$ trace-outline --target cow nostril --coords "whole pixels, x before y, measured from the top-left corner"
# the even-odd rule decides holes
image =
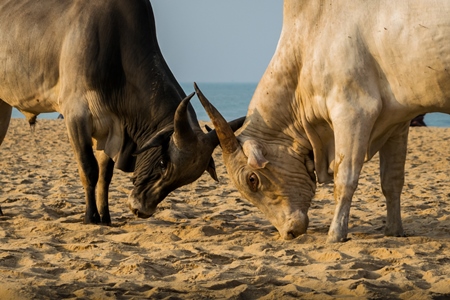
[[[287,231],[287,239],[291,240],[289,239],[295,239],[297,237],[294,233],[293,231],[289,231],[288,233]]]

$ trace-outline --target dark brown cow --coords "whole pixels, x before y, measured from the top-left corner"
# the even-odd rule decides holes
[[[215,132],[203,133],[189,100],[169,69],[158,46],[152,9],[147,0],[81,0],[77,1],[57,0],[32,1],[28,0],[0,0],[0,79],[0,143],[4,139],[11,115],[11,107],[18,108],[32,123],[39,113],[58,111],[64,115],[69,137],[78,162],[79,171],[85,191],[86,201],[85,222],[111,224],[108,206],[108,188],[112,178],[114,165],[124,171],[134,171],[134,188],[128,201],[135,215],[146,217],[151,215],[160,201],[176,188],[194,181],[206,170],[216,179],[214,164],[211,155],[218,142]],[[93,144],[97,150],[102,150],[96,159],[93,151]],[[232,124],[234,128],[239,127],[243,120],[238,120]]]

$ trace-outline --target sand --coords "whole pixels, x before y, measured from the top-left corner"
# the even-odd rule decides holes
[[[155,217],[145,220],[135,218],[126,205],[127,194],[132,188],[130,175],[117,170],[110,188],[111,227],[83,224],[84,194],[66,132],[63,120],[40,120],[33,135],[24,119],[13,119],[7,136],[0,148],[0,203],[5,215],[0,218],[0,299],[342,299],[450,299],[450,179],[448,175],[450,169],[449,128],[411,128],[402,211],[406,238],[383,237],[385,206],[380,187],[377,157],[365,165],[352,207],[348,243],[326,244],[327,231],[334,211],[333,188],[331,184],[319,186],[309,213],[310,225],[307,234],[290,241],[280,240],[276,230],[255,207],[241,197],[227,177],[219,149],[214,153],[220,182],[216,183],[205,173],[198,181],[173,192],[161,203]]]

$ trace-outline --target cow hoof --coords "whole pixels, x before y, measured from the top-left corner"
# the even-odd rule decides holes
[[[385,229],[385,236],[400,237],[404,237],[406,236],[403,230],[404,229],[398,230],[393,230]]]
[[[86,215],[85,214],[85,218],[84,223],[87,224],[99,224],[101,223],[100,216],[97,214],[95,214],[90,216]]]
[[[111,219],[109,215],[107,216],[100,217],[100,219],[101,219],[99,224],[101,225],[110,226],[112,225]]]
[[[385,232],[385,236],[392,237],[406,237],[407,235],[402,232],[403,233],[395,233]]]
[[[328,237],[326,242],[330,244],[333,243],[343,243],[348,241],[352,239],[351,238],[343,237],[342,238],[329,236],[330,237]]]
[[[110,221],[106,221],[102,220],[99,224],[105,226],[112,226],[112,222],[109,220]]]

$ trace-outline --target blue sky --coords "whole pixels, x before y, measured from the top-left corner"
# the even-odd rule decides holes
[[[151,0],[156,22],[158,40],[165,59],[179,82],[258,82],[266,68],[275,51],[281,31],[283,0]]]

